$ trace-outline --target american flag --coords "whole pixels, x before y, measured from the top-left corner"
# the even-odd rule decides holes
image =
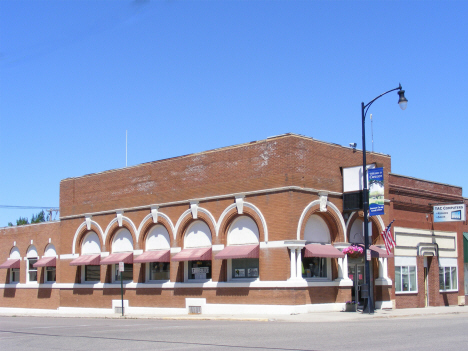
[[[390,255],[391,253],[391,249],[395,247],[396,245],[395,241],[391,232],[391,226],[394,221],[393,219],[388,226],[383,230],[381,234],[384,240],[386,249],[388,254]]]

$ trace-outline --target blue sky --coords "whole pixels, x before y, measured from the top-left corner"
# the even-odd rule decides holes
[[[270,136],[291,132],[346,146],[353,141],[362,149],[360,106],[401,83],[409,101],[407,110],[401,111],[397,105],[398,95],[394,92],[380,99],[372,105],[374,151],[392,155],[392,172],[464,187],[463,196],[468,197],[468,169],[466,160],[468,95],[467,73],[468,1],[115,1],[14,1],[2,0],[0,5],[0,205],[39,206],[59,206],[59,180],[125,166],[125,134],[128,129],[128,166],[132,165],[266,138]],[[16,210],[0,208],[0,227],[22,216],[30,217],[39,210]],[[371,123],[367,118],[367,149],[371,150]]]

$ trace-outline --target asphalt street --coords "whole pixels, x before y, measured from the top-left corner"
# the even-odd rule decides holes
[[[284,350],[288,351],[319,350],[454,350],[466,349],[468,341],[468,314],[452,314],[381,319],[371,319],[340,322],[307,322],[263,321],[127,319],[31,317],[0,317],[0,349],[5,350],[122,350],[255,350]]]

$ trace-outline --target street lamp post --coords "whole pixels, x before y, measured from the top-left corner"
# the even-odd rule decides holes
[[[369,201],[367,185],[366,149],[365,128],[365,118],[368,110],[372,103],[384,95],[394,91],[398,90],[399,98],[398,104],[402,110],[406,109],[408,100],[404,96],[405,91],[402,88],[400,83],[398,88],[392,89],[382,94],[375,98],[367,104],[361,103],[362,117],[362,132],[363,154],[363,194],[362,192],[363,200],[364,221],[365,261],[365,281],[368,288],[368,297],[366,310],[363,312],[373,313],[374,309],[371,292],[373,291],[373,287],[371,283],[370,276],[369,262],[367,259],[367,253],[369,249],[368,224],[368,201]]]

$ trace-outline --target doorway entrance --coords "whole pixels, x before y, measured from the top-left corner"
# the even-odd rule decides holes
[[[356,259],[348,259],[348,277],[353,281],[352,296],[352,300],[356,302],[360,306],[364,306],[364,300],[361,296],[361,287],[364,283],[365,277],[365,267],[364,262],[362,258]]]

